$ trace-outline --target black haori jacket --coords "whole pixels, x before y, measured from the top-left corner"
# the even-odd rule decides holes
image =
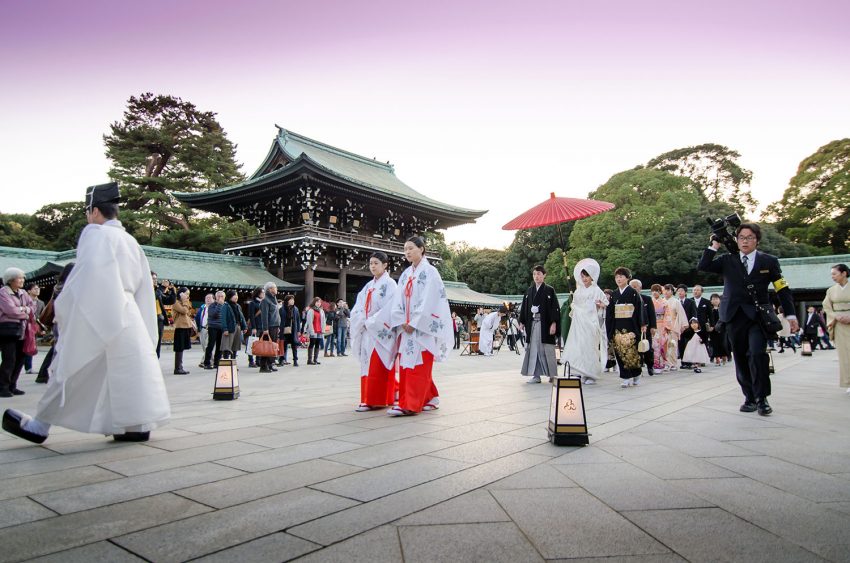
[[[640,295],[631,286],[626,286],[622,293],[618,287],[613,290],[613,295],[606,310],[606,330],[609,341],[613,339],[615,331],[625,330],[640,335],[642,326],[646,326],[647,322],[644,317],[644,303]],[[617,304],[624,305],[633,305],[632,316],[625,318],[616,318],[615,313]]]
[[[520,310],[519,321],[524,327],[528,338],[530,339],[533,322],[532,305],[538,305],[541,319],[541,341],[545,344],[555,344],[560,333],[560,308],[554,288],[544,283],[538,291],[534,283],[525,293]],[[553,322],[556,323],[556,331],[554,335],[549,334],[549,328]]]

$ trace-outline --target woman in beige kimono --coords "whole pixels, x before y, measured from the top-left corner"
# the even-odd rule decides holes
[[[840,387],[848,389],[846,393],[850,394],[850,287],[848,287],[848,274],[850,274],[850,268],[844,264],[838,264],[832,267],[831,274],[835,284],[827,290],[822,309],[827,316],[830,336],[838,350],[840,375]]]
[[[666,345],[664,351],[664,366],[663,371],[677,371],[679,363],[678,344],[683,330],[688,327],[688,318],[680,301],[674,294],[675,289],[673,285],[667,283],[663,289],[663,293],[666,300],[666,307],[664,313],[664,328],[666,339]]]

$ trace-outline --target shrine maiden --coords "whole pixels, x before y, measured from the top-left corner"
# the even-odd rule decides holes
[[[361,393],[360,404],[356,410],[361,413],[378,407],[393,404],[396,390],[395,363],[398,350],[397,338],[378,340],[377,333],[387,328],[383,322],[371,322],[380,317],[380,312],[392,303],[397,291],[397,283],[387,274],[388,258],[385,253],[379,251],[372,254],[369,261],[369,268],[373,277],[358,294],[350,319],[351,323],[352,347],[360,365],[361,383]]]
[[[399,405],[386,411],[391,416],[406,416],[415,414],[423,410],[432,410],[438,408],[439,402],[438,393],[432,379],[433,361],[446,361],[453,342],[452,321],[444,284],[438,272],[425,257],[425,242],[420,236],[413,236],[404,245],[405,257],[411,264],[400,277],[396,294],[384,329],[377,334],[382,342],[400,335],[399,342],[400,376],[399,387]]]

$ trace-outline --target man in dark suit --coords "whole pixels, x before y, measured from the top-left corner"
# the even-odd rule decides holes
[[[760,304],[769,304],[768,284],[772,282],[784,311],[794,311],[793,297],[782,275],[778,258],[756,250],[762,235],[759,226],[753,223],[742,223],[736,230],[739,253],[716,256],[721,243],[713,239],[709,248],[704,251],[698,266],[699,270],[723,275],[724,289],[720,307],[720,320],[726,324],[736,368],[737,378],[746,400],[740,408],[740,412],[757,412],[764,417],[773,411],[766,398],[770,395],[769,360],[766,348],[768,339],[775,335],[766,335],[760,324],[757,310],[748,287],[752,287]],[[790,314],[787,318],[792,332],[796,332],[799,328],[796,316]]]
[[[805,338],[810,342],[813,352],[820,340],[820,336],[818,333],[818,327],[822,330],[822,334],[827,332],[827,328],[823,318],[816,310],[814,306],[809,306],[807,309],[805,325],[803,330]]]
[[[643,303],[643,313],[647,328],[646,338],[650,344],[649,349],[645,352],[641,354],[649,376],[655,375],[654,366],[654,351],[651,344],[657,329],[657,322],[655,309],[653,301],[651,297],[641,293],[642,289],[642,282],[635,278],[629,282],[631,286],[640,296]]]
[[[695,285],[693,288],[693,297],[686,299],[693,304],[693,309],[695,312],[690,318],[696,317],[700,323],[701,330],[707,330],[708,319],[711,306],[709,300],[703,297],[703,288],[699,285]]]

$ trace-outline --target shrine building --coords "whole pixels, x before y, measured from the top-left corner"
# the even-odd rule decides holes
[[[371,275],[367,267],[370,253],[380,250],[389,255],[391,275],[398,276],[407,264],[403,256],[403,244],[408,237],[473,222],[487,210],[470,210],[434,200],[414,190],[396,177],[393,165],[355,154],[278,127],[278,132],[265,159],[254,174],[240,184],[202,192],[174,194],[178,200],[192,207],[235,219],[243,219],[260,230],[258,235],[229,241],[224,252],[241,256],[261,258],[271,273],[284,280],[304,286],[304,302],[309,303],[315,295],[327,299],[352,299]],[[428,252],[427,257],[435,264],[441,258]]]

